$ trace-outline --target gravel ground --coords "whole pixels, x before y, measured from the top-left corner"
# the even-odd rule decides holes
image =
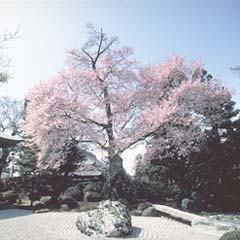
[[[32,214],[30,211],[14,209],[0,211],[0,240],[85,240],[94,239],[80,233],[75,226],[76,218],[77,220],[78,213],[74,212],[52,212],[37,214]],[[134,228],[132,235],[124,238],[115,238],[118,240],[124,239],[147,240],[218,240],[221,234],[213,233],[204,230],[204,228],[196,228],[174,221],[161,217],[154,218],[152,217],[132,217],[132,224]],[[114,238],[106,238],[110,240]],[[102,236],[100,239],[103,240]]]

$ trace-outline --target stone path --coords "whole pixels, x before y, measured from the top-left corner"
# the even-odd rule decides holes
[[[21,210],[11,209],[9,210],[4,210],[0,211],[0,239],[3,240],[86,240],[95,239],[81,234],[75,226],[76,218],[77,220],[78,213],[70,212],[59,213],[53,212],[37,214],[33,214],[29,211]],[[164,218],[142,217],[132,217],[132,224],[134,227],[133,235],[125,238],[115,238],[115,240],[127,239],[144,240],[219,240],[219,234],[204,232],[204,229],[196,229],[187,225]],[[113,238],[106,238],[112,240]]]

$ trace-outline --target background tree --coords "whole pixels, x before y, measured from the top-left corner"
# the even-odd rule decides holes
[[[27,97],[29,101],[27,111],[25,130],[27,134],[32,136],[34,143],[41,149],[40,165],[53,168],[59,166],[59,151],[53,151],[46,160],[44,156],[49,145],[54,146],[55,149],[62,149],[68,139],[76,139],[81,143],[90,143],[99,147],[107,153],[109,161],[108,181],[107,188],[110,197],[114,183],[123,173],[121,153],[135,144],[153,136],[160,127],[165,126],[167,131],[172,128],[171,123],[182,124],[189,129],[185,145],[180,150],[185,153],[196,139],[201,139],[204,135],[203,131],[196,131],[191,129],[200,129],[201,124],[206,120],[204,113],[206,105],[215,109],[222,103],[229,101],[231,94],[216,80],[203,81],[200,69],[202,64],[194,63],[188,64],[185,59],[178,56],[174,56],[168,59],[162,64],[143,66],[131,57],[133,49],[125,47],[117,48],[117,38],[108,38],[103,31],[97,31],[93,26],[89,26],[89,39],[82,48],[69,51],[68,67],[56,77],[47,82],[43,82],[31,90]],[[217,122],[221,117],[222,112],[218,111],[207,120]],[[181,132],[175,132],[175,140],[183,138]]]
[[[14,125],[14,121],[12,121],[14,116],[10,116],[10,117],[6,115],[8,113],[13,114],[13,107],[16,110],[18,104],[9,98],[3,96],[0,100],[0,119],[0,131],[4,131],[3,132],[7,129],[11,131],[12,130],[13,132],[11,133],[16,134],[17,129]],[[14,32],[1,32],[0,35],[0,51],[1,49],[0,56],[0,84],[3,83],[7,82],[10,77],[8,70],[10,62],[9,58],[6,57],[3,53],[4,44],[9,41],[17,38],[19,34],[19,29],[18,29]],[[10,150],[9,148],[3,148],[2,150],[1,148],[0,169],[0,179],[4,167],[5,167],[8,161]],[[16,123],[18,117],[16,115]],[[5,121],[4,117],[8,117]],[[8,105],[12,105],[11,107]]]
[[[21,130],[20,131],[20,126],[23,122],[23,103],[10,97],[0,97],[0,131],[3,132],[7,132],[8,134],[15,135],[20,134]],[[0,160],[0,177],[2,173],[2,172],[7,165],[13,160],[14,156],[14,148],[4,147],[6,148],[2,148],[2,152]]]
[[[36,145],[32,144],[31,144],[30,140],[25,137],[24,139],[24,143],[19,144],[16,148],[18,149],[15,149],[15,153],[16,151],[18,156],[15,159],[14,164],[16,165],[19,175],[22,176],[27,173],[28,174],[33,175],[36,173],[37,167],[37,162],[38,158],[37,154],[39,150],[38,149]]]
[[[236,140],[239,133],[237,127],[238,120],[234,120],[239,111],[234,109],[235,102],[229,101],[221,106],[223,112],[221,121],[216,124],[202,126],[206,137],[199,142],[195,141],[187,153],[183,155],[177,144],[185,144],[185,136],[183,135],[182,141],[178,142],[170,141],[175,135],[167,136],[164,131],[160,131],[152,138],[147,147],[147,152],[143,158],[144,160],[138,161],[136,171],[136,177],[140,177],[140,184],[145,185],[147,180],[148,185],[155,187],[153,191],[149,188],[145,189],[145,194],[152,192],[160,199],[166,197],[171,197],[176,200],[180,200],[185,197],[190,197],[192,192],[197,192],[206,203],[201,207],[206,208],[210,200],[215,202],[215,206],[227,209],[232,209],[238,205],[236,203],[239,198],[239,179],[236,177],[239,170],[239,158],[237,157],[238,141]],[[214,114],[213,109],[206,109],[206,117],[210,114]],[[188,130],[184,129],[183,134],[188,135]],[[166,140],[165,145],[162,139],[163,138]],[[173,189],[173,193],[177,193],[177,195],[171,194]],[[178,126],[178,130],[183,126]],[[149,164],[141,164],[146,162]],[[174,191],[178,188],[178,192]],[[196,149],[196,143],[198,146]]]

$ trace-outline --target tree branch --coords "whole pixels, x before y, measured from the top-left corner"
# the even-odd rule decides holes
[[[118,154],[122,153],[129,148],[134,145],[138,143],[139,142],[143,141],[147,138],[152,136],[156,131],[156,129],[152,131],[147,133],[148,134],[146,134],[142,136],[141,136],[132,142],[128,144],[123,148],[118,150]]]

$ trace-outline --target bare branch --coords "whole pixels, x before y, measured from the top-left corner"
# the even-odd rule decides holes
[[[16,30],[13,32],[6,32],[6,31],[0,34],[0,44],[4,43],[5,42],[16,39],[19,37],[20,26],[18,26]]]

